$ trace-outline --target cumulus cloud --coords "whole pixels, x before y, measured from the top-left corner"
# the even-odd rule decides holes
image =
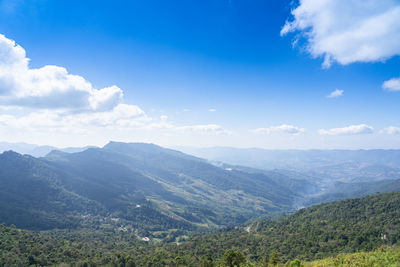
[[[336,98],[342,96],[343,96],[344,90],[341,90],[337,89],[333,91],[328,95],[327,94],[327,98]]]
[[[120,128],[135,128],[146,127],[152,123],[152,119],[148,117],[143,110],[136,106],[124,104],[119,104],[111,110],[97,112],[79,113],[65,114],[48,110],[40,110],[25,114],[22,116],[18,116],[7,114],[0,115],[0,125],[4,127],[18,130],[19,129],[29,129],[32,131],[38,131],[51,132],[53,131],[76,132],[76,130],[101,128],[105,127]]]
[[[319,130],[319,134],[324,135],[347,135],[366,134],[370,134],[374,131],[373,127],[369,126],[365,124],[362,124],[358,125],[353,125],[341,128],[334,128],[327,130],[323,129]]]
[[[334,62],[344,65],[350,64],[356,62],[370,62],[383,61],[397,55],[400,55],[400,2],[396,0],[300,0],[299,5],[292,11],[293,19],[285,24],[281,31],[281,35],[285,35],[291,32],[299,32],[300,34],[295,41],[296,44],[300,36],[304,37],[307,42],[306,50],[314,57],[324,57],[324,61],[323,66],[327,68]]]
[[[38,110],[19,116],[8,114],[0,114],[0,128],[10,131],[23,132],[51,134],[55,132],[69,134],[97,134],[104,130],[128,132],[138,130],[163,130],[173,132],[193,132],[207,134],[225,134],[230,135],[232,132],[219,125],[214,124],[179,126],[169,122],[167,116],[163,115],[158,118],[150,118],[139,106],[124,104],[119,104],[110,110],[94,112],[70,113],[55,112],[52,110]]]
[[[382,88],[389,91],[400,91],[400,78],[393,78],[391,79],[386,81],[382,84]]]
[[[210,111],[208,112],[216,112],[216,109],[212,108],[208,110]]]
[[[69,74],[65,68],[57,66],[49,65],[39,68],[30,68],[25,49],[18,45],[12,40],[0,34],[0,104],[48,109],[60,109],[78,111],[98,111],[111,110],[121,102],[123,95],[122,90],[115,85],[100,89],[93,88],[92,84],[79,75],[75,75]]]
[[[306,129],[295,126],[283,124],[284,125],[277,126],[273,126],[266,128],[259,128],[251,131],[257,134],[269,134],[277,132],[278,133],[285,133],[294,135],[298,135],[304,133]]]
[[[176,130],[186,131],[197,132],[209,133],[224,134],[231,134],[231,132],[225,129],[221,126],[216,124],[208,124],[204,125],[194,125],[186,126],[176,127]]]
[[[158,118],[149,117],[139,106],[123,103],[123,91],[115,85],[99,89],[94,88],[92,84],[81,76],[70,74],[64,67],[49,65],[38,68],[31,68],[25,50],[14,41],[0,34],[0,110],[4,112],[0,116],[0,130],[2,138],[12,136],[12,133],[22,133],[30,135],[54,136],[53,133],[69,135],[95,134],[96,136],[105,131],[112,133],[117,131],[128,133],[137,130],[160,130],[200,132],[214,134],[231,134],[221,126],[212,124],[202,125],[178,126],[171,123],[166,115],[162,115]]]
[[[390,126],[386,128],[385,127],[382,131],[381,129],[381,133],[392,134],[390,135],[396,134],[400,134],[400,127]]]

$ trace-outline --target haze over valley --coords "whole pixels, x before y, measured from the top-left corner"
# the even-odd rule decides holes
[[[0,266],[9,267],[146,267],[261,267],[400,266],[400,72],[400,2],[396,0],[237,0],[147,1],[0,0]]]

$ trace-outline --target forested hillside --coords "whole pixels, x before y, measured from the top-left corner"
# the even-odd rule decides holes
[[[68,228],[75,228],[81,221],[80,214],[98,214],[105,215],[104,209],[97,203],[65,189],[61,182],[61,178],[56,171],[44,162],[30,156],[23,155],[11,151],[0,154],[0,222],[8,224],[14,224],[20,228],[37,229]]]
[[[278,220],[257,221],[247,227],[234,229],[226,233],[197,237],[173,250],[177,255],[186,255],[186,250],[193,252],[193,256],[199,257],[222,256],[227,249],[236,248],[243,252],[249,259],[260,261],[276,252],[284,262],[290,259],[298,258],[304,260],[309,260],[326,257],[334,256],[339,253],[348,253],[360,250],[372,250],[384,245],[396,245],[400,239],[400,193],[389,193],[387,194],[378,194],[359,199],[350,199],[342,201],[323,204],[300,210]]]
[[[278,213],[294,211],[296,202],[315,186],[307,181],[276,173],[249,172],[237,169],[229,169],[213,165],[204,160],[176,151],[149,144],[111,142],[103,148],[89,148],[82,152],[70,153],[54,151],[44,158],[36,158],[9,151],[0,155],[0,223],[13,224],[21,228],[43,230],[59,228],[66,229],[85,228],[96,229],[115,229],[122,228],[143,236],[155,235],[162,239],[177,230],[192,231],[205,231],[224,226],[242,224],[261,215],[271,216]]]
[[[220,233],[195,237],[179,243],[167,244],[140,241],[131,233],[120,231],[115,232],[97,231],[55,231],[36,233],[0,225],[1,265],[8,266],[16,264],[36,263],[42,265],[49,265],[65,263],[77,266],[105,266],[156,266],[229,266],[229,262],[236,260],[256,266],[265,266],[271,264],[293,262],[297,258],[307,266],[321,266],[325,263],[334,266],[353,261],[355,267],[359,263],[371,264],[381,257],[383,262],[394,264],[400,260],[398,250],[381,250],[371,253],[336,256],[341,253],[350,253],[358,251],[371,251],[381,247],[399,246],[400,236],[400,193],[389,193],[370,196],[360,199],[352,199],[313,206],[276,220],[257,221],[249,225],[234,229],[226,229]],[[309,261],[327,257],[334,257],[310,263]]]
[[[270,171],[223,164],[211,164],[205,160],[176,151],[149,144],[111,142],[103,148],[90,148],[80,152],[70,153],[54,151],[41,159],[8,151],[0,155],[0,223],[6,223],[0,227],[1,265],[7,266],[36,264],[45,266],[66,263],[99,266],[116,264],[122,266],[199,266],[228,265],[231,260],[261,265],[287,262],[297,259],[304,262],[329,257],[335,257],[340,253],[351,253],[361,250],[370,251],[383,246],[397,246],[400,239],[400,193],[375,194],[377,190],[382,192],[400,189],[398,180],[359,182],[337,182],[324,190],[325,181],[312,174],[288,170],[276,170]],[[284,217],[279,216],[294,211],[297,206],[367,194],[374,194],[361,199],[351,199],[318,205],[299,210]],[[20,229],[40,230],[39,232]]]
[[[154,232],[176,229],[188,231],[207,230],[224,226],[242,224],[259,216],[274,216],[314,204],[354,197],[360,197],[378,192],[387,192],[400,190],[396,157],[397,150],[342,151],[276,151],[266,157],[264,150],[258,152],[265,156],[257,160],[283,161],[285,157],[289,159],[287,164],[312,164],[305,170],[263,170],[220,163],[213,163],[173,150],[150,144],[111,142],[102,148],[90,148],[72,153],[54,151],[41,159],[10,152],[3,153],[0,157],[1,170],[0,189],[0,221],[29,229],[74,228],[78,227],[113,228],[124,227],[128,229],[143,230],[143,235],[149,235]]]

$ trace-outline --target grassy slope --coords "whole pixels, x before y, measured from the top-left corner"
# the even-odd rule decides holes
[[[321,260],[317,260],[312,262],[307,262],[303,263],[304,267],[318,267],[341,266],[369,266],[396,267],[400,266],[400,248],[391,248],[389,249],[379,249],[374,251],[368,252],[361,252],[349,254],[341,254],[335,257],[326,258]]]

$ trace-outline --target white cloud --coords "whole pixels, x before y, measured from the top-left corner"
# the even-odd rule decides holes
[[[209,108],[209,112],[216,112],[216,109],[211,108],[210,110]]]
[[[393,78],[391,79],[386,81],[382,84],[382,88],[389,91],[400,91],[400,78]]]
[[[361,124],[359,125],[353,125],[341,128],[335,128],[327,130],[323,129],[319,130],[319,134],[324,135],[349,135],[364,134],[368,134],[373,133],[374,130],[373,127],[369,126],[365,124]]]
[[[383,61],[397,55],[400,55],[400,2],[397,0],[300,0],[298,7],[292,10],[293,20],[287,21],[281,31],[281,35],[285,35],[291,32],[299,31],[307,41],[307,51],[314,57],[324,57],[323,67],[329,67],[335,61],[343,65],[350,64],[356,62],[370,62]],[[298,37],[294,42],[297,43]]]
[[[400,127],[390,126],[386,128],[385,127],[382,131],[381,129],[381,133],[392,134],[390,135],[396,134],[400,134]]]
[[[36,111],[20,116],[16,116],[8,114],[0,115],[0,125],[6,128],[18,130],[29,129],[34,132],[34,131],[41,132],[56,131],[75,132],[76,129],[92,129],[104,127],[121,128],[136,128],[145,127],[153,121],[137,106],[124,104],[119,104],[111,110],[98,112],[76,113],[67,114],[45,110]]]
[[[72,139],[86,135],[90,135],[98,139],[106,133],[110,136],[121,133],[127,136],[140,130],[163,130],[171,132],[183,131],[223,134],[231,134],[221,126],[213,124],[184,126],[178,126],[169,122],[167,115],[162,115],[158,118],[150,118],[139,106],[122,103],[123,97],[123,91],[115,85],[99,89],[94,88],[90,82],[78,75],[72,75],[63,67],[49,65],[39,68],[30,68],[28,59],[25,50],[13,41],[0,34],[0,111],[0,135],[2,139],[12,138],[16,135],[21,136],[43,136],[43,139],[51,139],[64,134]]]
[[[207,134],[225,134],[229,135],[232,133],[221,126],[214,124],[179,126],[173,124],[169,122],[167,116],[163,115],[158,119],[148,117],[144,111],[137,106],[125,104],[119,104],[111,110],[97,112],[75,113],[67,113],[55,112],[51,110],[39,110],[19,116],[8,114],[4,114],[0,115],[0,129],[7,129],[7,132],[19,132],[30,133],[34,135],[40,134],[49,135],[57,133],[70,134],[71,136],[84,134],[87,135],[97,135],[104,131],[133,133],[137,130],[146,130],[144,131],[159,130],[167,131],[171,134],[176,131],[183,132],[191,132]]]
[[[214,124],[208,124],[204,125],[194,125],[177,127],[174,129],[183,131],[200,132],[207,133],[226,134],[231,134],[232,132],[225,129],[222,126]]]
[[[0,104],[46,109],[52,109],[80,111],[98,111],[111,110],[121,102],[123,95],[122,90],[115,85],[100,89],[93,88],[92,84],[79,75],[72,75],[63,67],[48,65],[37,69],[29,67],[29,60],[24,49],[13,41],[0,34]]]
[[[257,134],[269,134],[277,132],[278,133],[285,133],[294,135],[298,135],[304,133],[306,129],[295,126],[283,124],[284,125],[277,126],[273,126],[266,128],[259,128],[251,131]]]
[[[337,89],[333,91],[328,95],[327,94],[327,98],[336,98],[342,96],[343,96],[344,90],[341,90]]]

